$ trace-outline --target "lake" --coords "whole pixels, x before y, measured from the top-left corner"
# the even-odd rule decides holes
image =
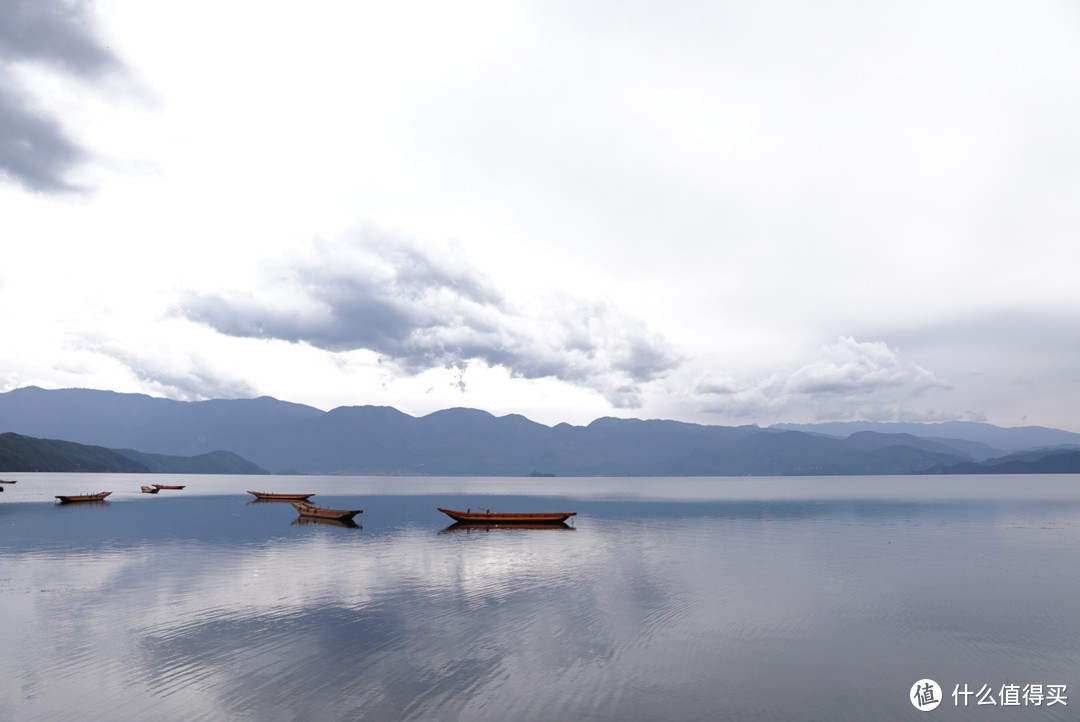
[[[669,478],[480,478],[86,475],[5,473],[17,481],[0,495],[0,720],[739,720],[1076,719],[1080,714],[1080,475],[899,477]],[[569,529],[452,529],[439,507],[501,511],[577,511]],[[313,504],[365,510],[356,528],[300,522],[290,504],[254,502],[246,490],[314,493]],[[912,685],[925,678],[940,684],[940,707],[924,716],[911,702]],[[52,496],[113,490],[104,504],[58,505]],[[139,485],[185,483],[185,490],[142,495]]]

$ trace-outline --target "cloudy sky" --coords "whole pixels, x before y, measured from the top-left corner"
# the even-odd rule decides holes
[[[1080,7],[1066,0],[650,2],[412,2],[160,2],[145,0],[0,0],[0,391],[26,386],[100,388],[190,400],[267,395],[324,408],[358,404],[390,405],[415,415],[463,405],[553,424],[616,416],[727,424],[852,420],[981,420],[1005,426],[1038,424],[1080,431]]]

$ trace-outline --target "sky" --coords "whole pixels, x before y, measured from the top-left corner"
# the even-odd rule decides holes
[[[388,405],[417,416],[460,405],[557,425],[613,416],[727,425],[844,421],[971,421],[1080,430],[1080,6],[1064,0],[650,2],[476,1],[163,3],[157,0],[0,0],[0,387],[94,388],[188,400],[268,396],[327,409],[348,405]]]

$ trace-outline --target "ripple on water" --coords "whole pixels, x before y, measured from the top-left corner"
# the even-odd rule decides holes
[[[930,664],[954,677],[1055,682],[1076,669],[1080,632],[1073,612],[1079,584],[1062,570],[1080,548],[1072,502],[1054,508],[988,503],[807,500],[708,502],[588,503],[572,531],[498,530],[444,534],[435,499],[397,500],[362,530],[293,525],[287,509],[246,506],[224,496],[205,501],[173,499],[169,505],[115,503],[108,509],[64,514],[64,527],[18,523],[0,528],[0,598],[6,615],[0,638],[0,718],[64,719],[72,710],[54,694],[58,688],[82,701],[86,719],[301,719],[710,719],[719,711],[744,719],[836,719],[835,680],[846,679],[845,710],[851,718],[889,718],[881,700],[903,697],[912,674]],[[52,509],[25,504],[41,521]]]

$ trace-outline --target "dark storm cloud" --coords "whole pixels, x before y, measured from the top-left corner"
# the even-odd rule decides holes
[[[113,54],[95,35],[88,2],[58,0],[0,0],[0,175],[37,192],[60,192],[78,189],[65,179],[68,173],[87,159],[88,153],[69,137],[58,120],[35,108],[31,91],[19,88],[12,66],[23,63],[41,64],[85,81],[92,81],[120,68],[120,64]]]
[[[303,342],[330,352],[369,348],[419,368],[467,357],[473,348],[492,346],[491,336],[499,331],[493,314],[500,311],[501,298],[470,271],[440,266],[417,250],[381,240],[361,245],[343,246],[319,242],[312,256],[289,261],[284,268],[269,271],[273,278],[265,293],[191,296],[184,305],[185,315],[229,335]]]
[[[8,63],[14,60],[31,60],[57,66],[71,74],[87,77],[118,67],[118,62],[108,48],[95,38],[89,3],[69,0],[0,0],[0,53]]]
[[[618,406],[636,406],[640,384],[654,379],[677,366],[676,356],[661,338],[641,322],[621,314],[609,304],[584,301],[564,295],[550,298],[528,310],[516,305],[457,253],[430,253],[413,244],[371,233],[340,243],[318,242],[310,253],[276,266],[258,293],[188,295],[179,314],[228,335],[302,342],[328,351],[371,350],[392,360],[411,373],[441,367],[464,367],[474,360],[507,369],[512,375],[525,378],[555,378],[597,390]]]
[[[28,109],[29,104],[24,96],[8,87],[0,86],[0,173],[30,189],[41,192],[77,191],[77,187],[64,180],[65,173],[86,159],[87,153],[78,145],[67,137],[59,124],[55,119]]]

